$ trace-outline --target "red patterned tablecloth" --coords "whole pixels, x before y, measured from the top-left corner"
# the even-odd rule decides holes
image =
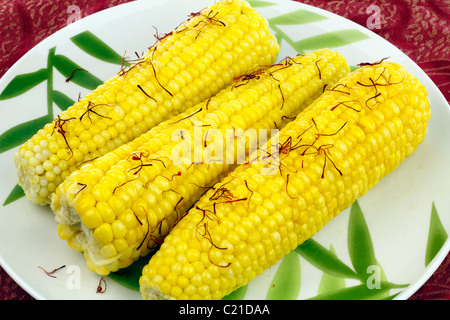
[[[450,0],[445,0],[301,0],[300,2],[321,8],[345,17],[373,31],[398,47],[421,67],[437,85],[448,101],[450,100],[450,32],[449,28],[450,14]],[[0,0],[0,77],[22,56],[38,43],[66,25],[70,14],[66,12],[69,5],[77,5],[81,10],[81,18],[91,14],[133,0],[73,0],[69,1],[57,0],[52,1],[44,0]],[[450,300],[450,255],[448,255],[439,268],[425,284],[410,298],[411,300],[440,299]],[[33,298],[28,294],[0,267],[0,300],[32,300]],[[374,12],[367,8],[374,4],[379,13],[379,20],[369,19]]]

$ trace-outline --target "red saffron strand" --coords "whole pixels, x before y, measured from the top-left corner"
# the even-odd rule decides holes
[[[94,157],[94,158],[84,161],[77,165],[76,168],[79,168],[85,164],[96,160],[101,157],[99,155],[98,157]]]
[[[86,114],[92,125],[92,120],[90,117],[90,113],[93,113],[100,117],[108,119],[112,120],[110,119],[112,118],[102,115],[95,111],[93,109],[98,106],[111,106],[107,104],[94,104],[93,102],[89,101],[85,112],[80,116],[79,120],[82,121],[83,118]]]
[[[204,108],[200,108],[200,109],[187,116],[184,117],[172,123],[171,124],[171,125],[174,124],[178,123],[189,118],[202,111],[203,109]]]
[[[366,62],[360,63],[357,65],[361,67],[364,66],[374,66],[380,64],[385,60],[390,58],[391,57],[386,57],[382,59],[373,63]]]
[[[43,267],[39,266],[37,267],[43,270],[46,274],[48,276],[54,278],[55,278],[57,277],[53,275],[54,273],[63,268],[65,268],[65,265],[62,265],[62,266],[55,269],[51,271],[46,271]]]
[[[322,60],[323,59],[320,59],[316,61],[315,64],[318,70],[318,74],[320,80],[321,78],[322,80],[321,71],[318,65],[318,62]]]
[[[55,124],[53,130],[51,134],[52,136],[55,131],[61,134],[67,146],[71,153],[71,156],[69,157],[69,161],[73,156],[73,151],[69,144],[66,136],[67,132],[64,128],[63,128],[66,123],[67,122],[76,119],[75,117],[70,118],[66,119],[62,119],[59,114],[55,120]]]
[[[248,198],[247,210],[249,210],[250,202],[253,195],[253,191],[249,188],[247,180],[244,180],[245,185],[248,190],[249,190],[250,194],[250,196]]]
[[[347,108],[351,109],[357,112],[361,112],[363,110],[363,106],[361,102],[362,101],[356,100],[348,100],[346,101],[342,101],[337,104],[337,105],[334,106],[329,110],[333,111],[338,107],[342,105],[343,106]],[[362,107],[359,109],[357,109],[351,106],[347,105],[347,103],[356,103],[360,105]]]
[[[144,94],[145,95],[149,98],[153,100],[155,102],[157,102],[156,99],[151,96],[138,84],[137,85],[137,86]]]
[[[137,246],[136,250],[140,250],[140,249],[143,245],[146,239],[150,232],[150,226],[148,220],[148,215],[144,207],[141,206],[141,207],[145,214],[147,222],[147,229],[146,233],[138,247]]]
[[[107,286],[106,279],[105,281],[104,277],[101,277],[98,284],[96,291],[96,293],[102,293],[106,292]]]
[[[330,91],[337,92],[345,94],[350,95],[350,92],[342,91],[343,90],[338,90],[336,89],[342,86],[348,89],[350,89],[344,84],[340,84],[342,83],[335,85],[333,88],[329,89],[325,89],[326,91]]]
[[[155,77],[156,80],[159,86],[165,91],[172,97],[173,97],[173,94],[167,89],[162,85],[157,76],[156,70],[152,62],[152,61],[149,60],[149,62],[153,70]]]
[[[76,194],[78,194],[82,191],[87,187],[87,184],[82,183],[78,183],[76,184],[83,187],[77,191]]]
[[[184,199],[185,198],[181,196],[177,203],[176,204],[174,208],[175,211],[177,215],[177,219],[179,215],[177,208]]]
[[[68,78],[64,81],[68,82],[71,81],[77,71],[86,71],[86,70],[81,68],[78,68],[74,69],[69,77],[70,78]]]

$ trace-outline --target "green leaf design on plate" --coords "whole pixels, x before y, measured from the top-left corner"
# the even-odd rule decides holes
[[[315,50],[326,47],[333,48],[351,44],[359,41],[364,40],[370,38],[366,34],[358,30],[354,29],[347,29],[343,30],[339,30],[326,33],[315,36],[309,37],[298,41],[294,43],[293,47],[299,52],[307,50]]]
[[[367,271],[369,267],[378,265],[377,262],[369,230],[365,221],[364,216],[358,201],[355,201],[351,208],[348,229],[348,248],[351,261],[356,272],[363,280],[368,277]]]
[[[30,138],[40,129],[46,124],[53,120],[51,116],[47,115],[42,117],[29,121],[22,123],[11,128],[6,131],[0,135],[0,153],[4,152],[22,144]]]
[[[16,185],[10,193],[6,199],[3,204],[3,206],[5,206],[25,196],[25,194],[22,188],[17,184]]]
[[[47,69],[44,68],[37,71],[29,73],[17,75],[11,81],[5,88],[0,95],[0,100],[4,100],[12,98],[22,94],[34,87],[42,82],[47,79]]]
[[[281,44],[283,39],[299,53],[303,53],[303,50],[298,51],[295,47],[295,42],[285,33],[278,27],[281,25],[298,25],[310,23],[327,19],[326,17],[310,11],[302,9],[300,9],[269,19],[268,22],[270,27],[273,31],[278,43]]]
[[[300,263],[298,256],[293,250],[287,255],[285,256],[281,262],[279,267],[273,279],[266,296],[266,300],[292,300],[297,299],[299,293],[301,280]]]
[[[318,295],[320,295],[329,292],[339,290],[346,287],[345,277],[336,276],[329,273],[324,272],[321,279],[320,284],[319,282]],[[334,249],[332,245],[331,244],[329,251],[332,254],[336,256],[335,250]]]
[[[432,208],[431,212],[429,230],[427,244],[425,258],[425,267],[433,260],[436,255],[440,250],[448,238],[448,235],[444,228],[440,219],[434,201],[432,204]]]
[[[328,19],[324,16],[304,9],[297,9],[299,10],[292,11],[282,15],[269,19],[268,21],[271,26],[274,25],[278,26],[283,25],[298,25],[311,23],[316,22]]]
[[[249,0],[247,1],[253,8],[264,7],[276,5],[275,3],[265,1],[255,0]]]
[[[90,31],[84,31],[72,37],[71,41],[81,49],[90,55],[100,60],[115,64],[122,65],[122,57],[102,40],[95,35]]]
[[[311,238],[296,248],[295,251],[301,255],[305,259],[310,263],[322,271],[334,276],[346,278],[360,279],[360,277],[350,268],[339,259],[334,253],[318,243],[318,242]]]
[[[98,78],[78,65],[66,56],[58,54],[53,57],[53,65],[61,74],[72,82],[78,85],[88,89],[93,90],[104,82]]]
[[[310,300],[369,300],[386,299],[386,295],[391,289],[402,288],[406,287],[408,285],[401,285],[395,284],[388,282],[380,282],[380,289],[372,289],[368,287],[365,283],[358,285],[337,290],[323,294],[319,295],[309,299]]]
[[[55,104],[62,110],[64,111],[75,103],[76,102],[63,93],[59,91],[55,90],[52,93],[52,99]]]
[[[346,29],[334,31],[313,36],[297,41],[295,41],[289,37],[286,33],[281,30],[279,26],[286,25],[299,25],[317,22],[328,19],[327,17],[311,11],[303,9],[300,9],[272,18],[268,20],[271,29],[272,29],[277,40],[280,45],[283,39],[300,54],[308,50],[316,50],[322,48],[333,48],[351,44],[369,38],[366,34],[361,31],[354,29]]]
[[[246,294],[248,289],[248,285],[244,285],[231,293],[228,295],[222,298],[222,300],[243,300]]]

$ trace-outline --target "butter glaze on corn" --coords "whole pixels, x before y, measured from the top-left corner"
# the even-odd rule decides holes
[[[231,154],[231,161],[194,164],[195,149],[186,163],[177,165],[171,155],[182,139],[171,140],[172,134],[180,129],[185,129],[185,135],[195,136],[195,130],[201,129],[203,139],[211,129],[218,129],[226,139],[226,129],[273,129],[282,127],[288,118],[293,117],[322,93],[324,85],[332,85],[349,72],[349,66],[340,54],[327,48],[289,59],[270,67],[262,66],[236,80],[236,82],[207,101],[201,103],[182,114],[161,124],[130,143],[84,166],[70,175],[66,181],[57,189],[52,204],[58,223],[59,234],[71,247],[84,253],[89,269],[103,275],[127,266],[140,257],[147,254],[160,243],[168,232],[203,193],[234,167],[237,154]],[[223,155],[228,157],[225,141]],[[139,166],[147,163],[151,166]]]
[[[144,299],[219,299],[246,284],[321,229],[324,225],[366,192],[410,155],[424,139],[431,113],[425,87],[402,67],[393,63],[383,62],[379,64],[365,66],[346,77],[337,85],[328,89],[322,96],[279,132],[279,166],[272,167],[277,173],[272,175],[260,175],[263,164],[241,165],[205,194],[173,229],[143,271],[139,284]],[[214,215],[210,212],[216,201],[211,200],[212,194],[225,185],[230,196],[249,199],[242,202],[223,203],[215,206]]]
[[[83,162],[99,157],[134,139],[163,121],[209,98],[231,83],[235,77],[250,70],[257,65],[274,63],[279,47],[269,31],[267,21],[244,1],[235,0],[231,1],[220,1],[195,15],[168,35],[159,41],[140,59],[114,76],[64,112],[52,122],[48,124],[21,147],[14,157],[20,184],[29,200],[37,204],[45,205],[50,203],[52,195],[60,183]]]

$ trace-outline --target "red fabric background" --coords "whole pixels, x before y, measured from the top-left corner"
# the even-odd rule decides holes
[[[448,102],[450,97],[450,34],[449,30],[450,0],[301,0],[300,2],[321,8],[343,16],[365,27],[369,27],[368,20],[373,12],[366,11],[370,5],[377,5],[380,9],[380,28],[372,30],[395,45],[416,62],[432,79],[444,95]],[[41,41],[66,25],[70,15],[66,9],[71,5],[79,5],[82,17],[133,0],[52,0],[0,0],[0,77],[24,54]],[[432,276],[410,299],[414,300],[439,299],[450,300],[450,255],[448,255],[440,267]],[[33,298],[14,282],[0,266],[0,300],[32,300]]]

